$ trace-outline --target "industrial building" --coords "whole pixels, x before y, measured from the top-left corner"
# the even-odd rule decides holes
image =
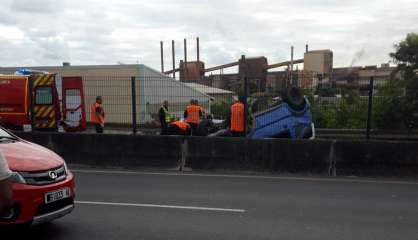
[[[131,78],[135,76],[136,82],[136,108],[138,123],[143,124],[148,123],[154,120],[163,101],[168,100],[170,104],[170,112],[179,117],[183,116],[183,111],[189,103],[191,99],[197,99],[206,112],[210,112],[210,105],[211,97],[195,88],[187,85],[150,68],[142,64],[124,65],[108,65],[72,66],[68,64],[64,64],[64,66],[46,66],[26,67],[29,69],[45,71],[52,73],[56,73],[61,76],[81,76],[83,79],[83,84],[88,121],[90,118],[90,106],[98,95],[103,96],[107,123],[120,124],[132,124],[132,97]],[[0,74],[12,74],[20,68],[14,67],[7,67],[5,68],[0,68]]]
[[[181,82],[194,83],[227,90],[232,91],[238,94],[243,92],[244,79],[247,79],[249,93],[264,92],[276,93],[291,84],[296,85],[304,89],[316,89],[320,86],[327,85],[339,87],[362,87],[369,84],[370,77],[374,77],[376,87],[385,84],[392,79],[399,78],[396,68],[387,64],[382,64],[380,67],[376,66],[357,66],[341,67],[335,68],[333,65],[333,53],[330,49],[314,50],[309,50],[307,44],[303,59],[293,59],[293,47],[291,47],[291,60],[278,63],[268,63],[268,59],[264,56],[256,57],[249,57],[243,56],[235,62],[228,63],[213,67],[205,68],[205,63],[200,60],[199,39],[197,37],[196,42],[197,55],[196,53],[196,61],[187,61],[187,42],[184,38],[184,57],[176,68],[175,60],[174,41],[172,43],[173,69],[165,72],[163,66],[161,71],[168,75],[179,73],[179,78]],[[238,66],[238,72],[233,74],[223,74],[224,69]],[[163,42],[161,42],[161,59],[162,67],[164,62],[163,55]]]
[[[236,61],[209,68],[205,68],[205,63],[200,60],[199,38],[196,38],[196,61],[188,61],[187,44],[187,40],[184,38],[184,57],[176,67],[175,58],[175,44],[174,40],[171,41],[172,61],[172,69],[168,71],[164,71],[164,45],[162,41],[160,42],[161,52],[161,72],[167,75],[172,75],[175,79],[177,71],[179,75],[180,82],[194,83],[223,89],[232,91],[238,94],[244,92],[244,79],[246,79],[249,93],[266,92],[275,91],[291,84],[297,84],[302,87],[307,86],[313,87],[322,84],[330,83],[332,75],[333,63],[333,52],[329,49],[309,51],[307,44],[303,59],[293,59],[293,47],[291,47],[291,60],[277,63],[268,63],[268,59],[264,56],[254,57],[247,57],[243,55]],[[223,69],[238,66],[238,74],[223,74]],[[287,67],[286,73],[280,72],[271,73],[272,70],[281,67]],[[294,67],[298,68],[298,64],[304,64],[303,72],[295,71]],[[220,72],[220,74],[212,74]]]
[[[389,81],[393,79],[400,79],[400,73],[396,71],[398,67],[391,66],[388,64],[381,64],[381,66],[375,66],[377,65],[370,66],[366,66],[362,67],[358,66],[349,67],[335,68],[333,70],[333,80],[337,86],[341,87],[348,86],[364,86],[369,84],[370,77],[374,77],[374,85],[377,86],[385,85]]]
[[[363,66],[341,67],[334,68],[328,73],[324,74],[312,71],[300,70],[293,70],[293,77],[297,83],[298,86],[304,89],[316,89],[321,84],[332,85],[338,87],[358,87],[356,88],[368,87],[370,81],[370,77],[374,77],[374,85],[378,87],[385,85],[390,81],[395,79],[399,79],[401,75],[396,71],[397,67],[387,64],[383,64],[380,66]],[[272,93],[277,92],[286,87],[289,82],[290,74],[290,70],[284,69],[286,70],[266,72],[266,87],[265,92],[269,92]],[[203,85],[214,86],[224,89],[232,89],[241,80],[239,74],[235,73],[236,74],[215,74],[207,76],[202,82]]]

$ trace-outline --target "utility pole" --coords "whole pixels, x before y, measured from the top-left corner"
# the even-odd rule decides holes
[[[164,61],[163,46],[163,41],[160,41],[160,45],[161,59],[161,72],[164,73]]]
[[[291,46],[291,55],[290,70],[290,82],[292,86],[294,85],[293,78],[293,66],[294,52],[294,48],[295,47]]]
[[[175,43],[173,39],[172,41],[172,63],[173,75],[173,79],[176,79],[175,66]]]

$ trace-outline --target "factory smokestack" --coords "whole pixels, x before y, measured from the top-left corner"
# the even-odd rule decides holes
[[[294,46],[291,46],[291,55],[290,70],[290,82],[293,86],[293,68],[294,52]]]
[[[160,41],[160,45],[161,59],[161,72],[164,73],[164,61],[163,46],[163,41]]]
[[[175,67],[175,43],[173,39],[172,42],[172,62],[173,72],[173,76],[174,80],[176,78]]]
[[[197,48],[196,46],[197,50],[197,61],[199,64],[200,60],[200,50],[199,41],[199,37],[197,37],[196,40]]]
[[[184,65],[187,72],[187,41],[188,40],[184,39]]]

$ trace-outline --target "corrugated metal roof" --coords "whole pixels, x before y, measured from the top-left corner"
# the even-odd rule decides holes
[[[148,67],[143,64],[116,64],[118,65],[112,64],[114,65],[80,65],[60,66],[21,66],[23,67],[21,68],[33,69],[52,69],[56,70],[65,69],[72,69],[70,70],[79,69],[118,69],[135,68]],[[17,69],[21,67],[0,67],[0,70],[12,70]]]
[[[200,84],[194,83],[185,83],[185,85],[194,89],[196,89],[195,90],[208,95],[223,94],[235,94],[234,92],[218,88],[216,88]]]

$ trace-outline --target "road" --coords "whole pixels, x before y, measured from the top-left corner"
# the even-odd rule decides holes
[[[30,230],[31,239],[179,239],[315,239],[330,239],[376,239],[380,240],[389,239],[418,239],[418,182],[374,181],[358,179],[301,178],[293,177],[264,177],[209,175],[184,175],[161,173],[133,172],[129,173],[100,171],[96,172],[88,171],[76,171],[77,181],[77,202],[76,209],[72,214],[48,224],[37,227]]]

